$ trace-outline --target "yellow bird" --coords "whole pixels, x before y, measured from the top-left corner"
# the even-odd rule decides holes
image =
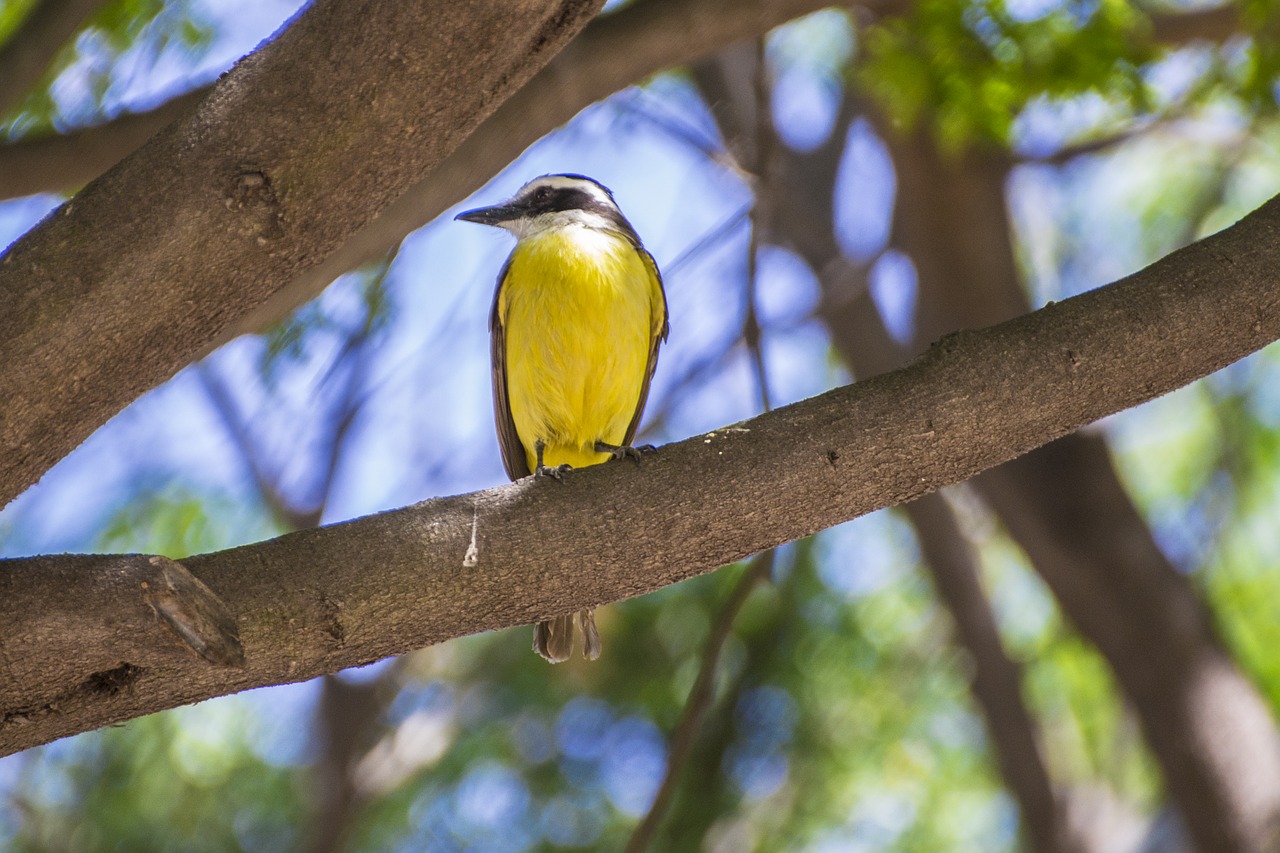
[[[580,174],[555,174],[533,179],[504,204],[462,212],[457,219],[504,228],[518,240],[499,276],[490,318],[493,395],[498,437],[506,472],[513,481],[534,473],[558,478],[567,470],[640,453],[632,444],[646,400],[661,344],[669,330],[665,292],[657,265],[605,186]],[[590,660],[600,656],[601,643],[591,610],[543,621],[535,627],[533,650],[551,662],[565,662],[572,653],[575,615],[583,632],[583,655]]]

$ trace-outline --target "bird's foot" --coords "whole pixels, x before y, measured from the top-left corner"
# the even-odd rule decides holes
[[[549,477],[558,481],[562,481],[565,474],[573,469],[571,465],[567,464],[563,464],[556,466],[538,465],[534,473],[536,478],[540,478]]]
[[[643,455],[657,452],[657,448],[649,444],[634,446],[621,446],[608,444],[598,440],[594,446],[594,451],[611,454],[614,460],[629,458],[639,464]]]
[[[546,444],[540,439],[535,442],[536,463],[534,473],[536,478],[549,477],[558,481],[562,481],[564,474],[572,470],[572,466],[566,463],[556,466],[546,466],[543,461]]]

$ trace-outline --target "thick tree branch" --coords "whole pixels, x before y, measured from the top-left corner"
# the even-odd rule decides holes
[[[129,573],[147,557],[49,556],[0,563],[0,751],[9,752],[134,716],[260,685],[300,680],[466,634],[510,626],[638,595],[885,506],[894,505],[971,476],[1100,418],[1157,396],[1224,366],[1280,337],[1280,204],[1277,198],[1235,225],[1125,280],[982,331],[953,334],[907,367],[664,449],[642,466],[602,465],[559,482],[533,479],[183,561],[237,616],[247,664],[241,671],[175,660],[156,621],[127,605],[137,586]],[[83,630],[68,631],[78,620],[47,624],[47,613],[76,614]],[[104,673],[120,673],[109,691],[97,690]],[[478,559],[468,567],[463,558],[473,546]]]
[[[174,374],[238,318],[326,256],[429,172],[580,29],[602,0],[490,0],[428,5],[318,0],[274,40],[235,66],[193,113],[165,129],[14,245],[0,261],[0,397],[8,402],[0,429],[0,503],[10,499],[138,394]]]
[[[0,48],[0,118],[8,113],[40,79],[60,50],[94,12],[104,4],[104,0],[41,0],[17,29]]]
[[[371,261],[398,245],[405,235],[433,220],[450,206],[474,192],[533,143],[573,117],[586,106],[662,70],[691,62],[737,41],[757,36],[798,16],[831,6],[830,0],[644,0],[593,22],[568,48],[498,110],[424,181],[418,184],[318,266],[298,276],[258,310],[228,330],[224,339],[237,334],[257,332],[314,296],[339,275]],[[910,7],[910,0],[866,0],[861,5],[886,14]]]

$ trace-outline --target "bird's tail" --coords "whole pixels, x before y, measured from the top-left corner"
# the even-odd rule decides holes
[[[554,663],[564,662],[570,658],[572,652],[575,629],[574,619],[578,620],[583,636],[583,655],[589,660],[595,660],[601,654],[601,641],[591,610],[582,610],[575,614],[568,614],[549,620],[537,623],[534,633],[533,650],[548,661]]]

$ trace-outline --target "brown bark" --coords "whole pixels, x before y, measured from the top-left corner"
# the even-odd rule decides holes
[[[23,270],[15,270],[13,253],[0,263],[0,287],[31,292],[45,309],[45,326],[60,342],[31,355],[43,370],[32,371],[0,350],[0,363],[14,367],[9,375],[0,369],[0,398],[43,398],[47,389],[72,385],[61,399],[15,409],[13,420],[0,427],[0,505],[9,500],[135,395],[237,333],[258,330],[314,294],[335,277],[388,251],[405,235],[478,186],[519,151],[592,101],[662,68],[687,61],[822,6],[822,0],[649,0],[597,21],[570,53],[553,63],[441,166],[379,212],[378,203],[395,198],[395,187],[372,205],[350,203],[351,180],[340,193],[320,184],[345,171],[322,164],[277,178],[309,191],[291,193],[291,208],[317,198],[326,200],[316,216],[343,220],[333,234],[310,233],[312,227],[290,227],[289,234],[305,236],[291,249],[261,232],[279,227],[277,185],[252,186],[262,178],[252,167],[240,177],[249,153],[203,144],[197,156],[217,170],[213,183],[197,195],[214,203],[196,210],[222,223],[221,227],[189,226],[167,205],[121,239],[105,211],[92,217],[78,202],[58,230],[85,255],[53,265],[28,256]],[[197,127],[201,118],[244,107],[228,124],[255,129],[264,124],[253,117],[279,113],[291,122],[311,100],[327,97],[324,76],[295,75],[313,84],[303,98],[280,110],[240,81],[252,75],[267,89],[270,77],[252,69],[263,62],[254,57],[222,82],[235,92],[186,121],[185,127]],[[193,169],[169,163],[150,146],[135,164],[133,180],[115,180],[117,197],[128,210],[136,199],[155,199],[154,182],[176,174],[208,179],[209,168]],[[377,134],[379,145],[347,145],[372,163],[376,151],[393,148],[387,159],[415,167],[401,149],[423,146],[426,135],[446,149],[452,137],[418,133],[404,141],[423,105],[414,103],[395,132]],[[170,113],[168,105],[128,126],[99,131],[122,146],[149,134]],[[331,139],[337,109],[292,127],[298,138]],[[364,91],[385,77],[381,65],[362,61],[344,93]],[[909,6],[897,0],[868,0],[863,8],[889,15]],[[412,28],[384,38],[372,55],[394,66],[394,57],[383,49]],[[43,238],[48,261],[58,254],[56,236]],[[164,145],[181,150],[180,132],[174,130]],[[377,116],[394,114],[385,97],[378,101]],[[11,348],[17,341],[12,324],[2,329]],[[57,276],[57,288],[35,286],[34,278],[48,282]],[[216,212],[218,202],[237,208],[224,216]],[[95,217],[104,221],[97,231],[82,226]],[[126,264],[112,261],[124,248],[131,256]],[[155,354],[154,365],[141,361],[142,350]],[[86,354],[100,376],[87,376]],[[168,245],[163,253],[149,254],[146,247]],[[180,240],[173,231],[207,240]],[[423,83],[416,79],[408,88],[420,92]],[[49,381],[56,376],[70,377],[67,383]]]
[[[973,659],[972,692],[982,711],[1001,775],[1019,806],[1029,849],[1042,853],[1103,849],[1101,845],[1092,845],[1087,835],[1075,833],[1067,815],[1067,804],[1050,777],[1040,741],[1040,728],[1023,701],[1021,668],[1006,654],[988,598],[983,590],[971,546],[958,527],[954,515],[941,496],[929,495],[904,505],[920,545],[922,557],[940,597],[955,622],[957,640]],[[870,377],[890,370],[905,359],[880,322],[864,288],[858,299],[842,304],[825,303],[821,313],[832,332],[835,345],[859,377]],[[827,278],[838,279],[838,262],[829,262]],[[824,282],[824,288],[830,295],[838,290],[833,284]]]
[[[241,317],[333,251],[430,171],[581,28],[601,0],[487,0],[462,4],[396,4],[319,0],[270,43],[236,65],[194,112],[160,133],[23,238],[0,259],[0,293],[7,309],[0,317],[0,397],[9,402],[0,431],[0,502],[6,502],[140,393],[171,376]]]
[[[951,335],[907,367],[664,449],[642,465],[600,465],[558,481],[533,479],[183,561],[236,615],[246,662],[244,669],[219,668],[165,654],[171,636],[132,602],[137,594],[128,569],[146,557],[48,556],[0,563],[0,750],[8,752],[152,711],[256,686],[300,680],[478,631],[517,625],[643,593],[965,478],[1091,422],[1202,377],[1280,337],[1280,203],[1277,198],[1235,225],[1127,279],[986,330]],[[109,691],[93,690],[103,673],[122,673]],[[77,614],[51,627],[50,613]]]

